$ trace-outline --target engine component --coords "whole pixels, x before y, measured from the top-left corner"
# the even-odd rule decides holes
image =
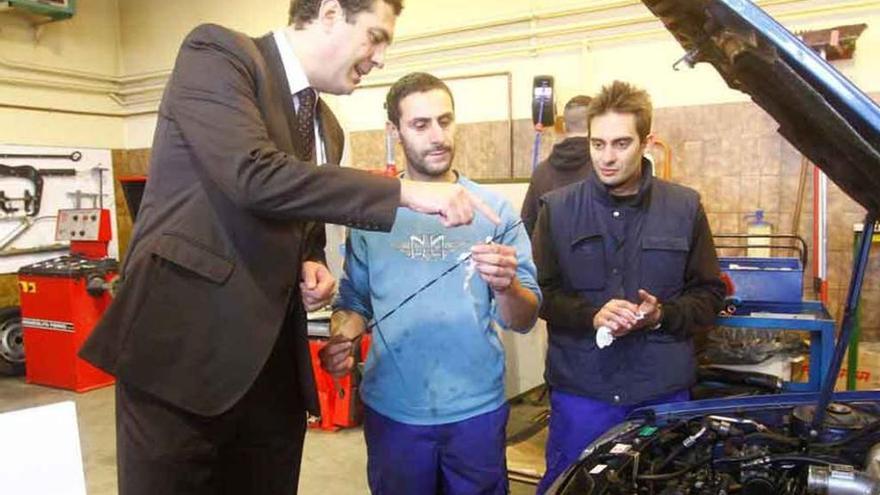
[[[744,479],[742,485],[742,493],[746,495],[772,495],[777,493],[778,489],[775,477],[770,473],[760,473]]]
[[[865,473],[857,471],[851,466],[837,465],[829,466],[809,466],[807,481],[807,493],[818,495],[880,495],[880,480],[870,476]]]
[[[547,493],[558,495],[641,495],[664,494],[697,495],[726,495],[732,493],[751,495],[804,495],[808,493],[835,495],[880,495],[880,477],[873,473],[880,472],[880,405],[870,402],[832,403],[826,421],[836,427],[826,428],[825,437],[836,431],[834,438],[825,440],[801,434],[808,431],[813,409],[806,406],[781,407],[755,414],[729,411],[719,414],[696,415],[658,421],[648,416],[623,423],[592,444],[577,464],[558,480],[558,485]]]
[[[845,404],[831,403],[827,408],[827,413],[824,419],[823,435],[818,439],[823,442],[839,440],[855,430],[861,430],[878,419],[876,415],[869,414],[855,409]],[[815,416],[816,406],[809,405],[795,408],[793,412],[793,416],[796,432],[805,437],[812,437],[811,425]]]
[[[865,464],[865,469],[867,474],[872,477],[880,479],[880,443],[873,446],[869,451],[866,457]]]

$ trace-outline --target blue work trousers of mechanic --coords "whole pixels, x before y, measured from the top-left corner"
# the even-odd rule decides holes
[[[412,425],[396,422],[365,406],[364,431],[368,454],[368,481],[372,495],[402,495],[407,494],[430,495],[505,495],[509,493],[507,476],[505,446],[506,425],[510,407],[506,404],[493,411],[454,423],[438,425]]]
[[[621,406],[589,398],[551,390],[551,408],[548,437],[545,449],[546,471],[538,486],[536,494],[543,495],[559,475],[570,465],[575,462],[586,447],[610,428],[623,421],[630,412],[640,407],[666,403],[688,401],[690,396],[688,390],[681,390],[640,404]]]

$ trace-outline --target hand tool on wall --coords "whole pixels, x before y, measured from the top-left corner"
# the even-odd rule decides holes
[[[0,159],[62,159],[76,162],[80,161],[82,157],[82,153],[78,151],[75,151],[69,154],[39,154],[17,153],[0,153]]]
[[[73,169],[38,169],[29,165],[13,166],[0,164],[0,177],[13,177],[25,179],[33,183],[34,187],[33,196],[28,192],[21,198],[6,198],[7,202],[4,211],[8,212],[6,208],[12,208],[8,204],[9,201],[23,201],[26,215],[30,217],[35,217],[39,214],[41,206],[43,185],[43,177],[75,176],[77,171]]]

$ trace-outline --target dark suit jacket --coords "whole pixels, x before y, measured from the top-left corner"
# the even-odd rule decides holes
[[[270,35],[256,40],[214,24],[197,27],[184,41],[160,106],[148,181],[116,298],[81,350],[82,357],[125,382],[181,408],[202,415],[218,415],[235,404],[251,386],[266,361],[284,323],[294,335],[298,380],[307,409],[314,414],[319,413],[306,336],[306,319],[297,285],[302,261],[322,258],[323,225],[310,229],[314,222],[328,222],[375,230],[390,230],[399,201],[399,182],[336,166],[316,166],[295,157],[292,99],[277,48]],[[342,151],[342,133],[331,111],[321,102],[319,116],[330,163],[337,163]]]

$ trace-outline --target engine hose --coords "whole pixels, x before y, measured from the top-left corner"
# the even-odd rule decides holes
[[[834,464],[833,462],[827,460],[809,456],[791,455],[778,455],[776,456],[772,455],[767,457],[769,458],[769,463],[776,463],[791,462],[815,465],[826,466]]]
[[[767,432],[756,432],[745,435],[745,440],[765,439],[795,447],[802,445],[799,439],[785,436],[777,433]]]
[[[749,466],[773,464],[777,463],[792,462],[825,466],[834,464],[834,462],[816,457],[787,454],[778,454],[776,455],[757,455],[741,458],[729,457],[714,459],[713,464],[733,463],[746,464]]]
[[[667,456],[668,457],[664,458],[656,469],[658,471],[663,471],[664,468],[677,457],[679,456],[684,449],[684,445],[678,444],[673,449]]]
[[[824,466],[832,465],[835,462],[815,457],[801,455],[783,454],[776,455],[760,455],[743,458],[731,458],[731,457],[716,459],[712,462],[715,464],[726,463],[737,463],[742,464],[742,467],[760,466],[765,465],[783,463],[797,463]]]
[[[644,474],[638,476],[638,480],[647,481],[666,481],[677,478],[707,464],[711,461],[711,457],[706,457],[677,471],[669,473],[653,474]]]

